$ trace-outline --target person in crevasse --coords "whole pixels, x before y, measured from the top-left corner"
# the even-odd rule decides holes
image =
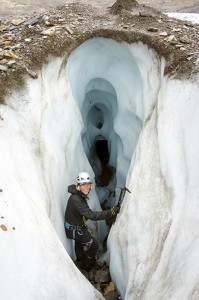
[[[95,262],[95,256],[98,250],[99,246],[98,242],[91,234],[88,229],[85,222],[89,219],[95,221],[100,220],[104,220],[112,217],[119,213],[119,208],[115,206],[108,210],[97,212],[92,211],[89,207],[87,203],[89,191],[94,187],[90,179],[90,175],[86,172],[80,172],[77,178],[77,185],[73,184],[68,187],[68,192],[72,194],[69,198],[66,208],[65,215],[65,230],[67,238],[75,240],[75,250],[77,262],[81,261],[83,264],[82,268],[86,270],[91,269]]]

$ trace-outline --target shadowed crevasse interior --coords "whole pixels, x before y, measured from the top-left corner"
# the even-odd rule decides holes
[[[103,38],[94,38],[85,42],[75,49],[71,54],[68,61],[68,76],[74,97],[81,114],[84,126],[81,134],[83,146],[88,159],[94,171],[98,195],[101,203],[117,187],[125,186],[128,171],[145,117],[145,109],[144,104],[147,85],[143,76],[142,72],[145,62],[140,60],[139,53],[137,58],[136,50],[144,56],[146,51],[146,59],[150,54],[147,46],[135,50],[134,54],[129,44],[116,42],[115,40]],[[107,188],[107,193],[101,195],[100,190]],[[156,92],[156,83],[153,88]]]

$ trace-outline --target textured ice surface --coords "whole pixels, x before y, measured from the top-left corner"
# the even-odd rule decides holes
[[[1,223],[7,227],[7,231],[1,230],[0,257],[1,300],[20,300],[35,299],[86,300],[103,299],[72,263],[74,256],[72,242],[65,238],[63,222],[65,206],[68,197],[67,186],[74,182],[79,171],[86,170],[95,176],[88,160],[94,161],[96,171],[101,170],[95,154],[94,145],[96,139],[107,138],[110,154],[110,164],[116,169],[115,184],[128,186],[132,193],[126,196],[116,222],[111,230],[108,242],[108,252],[112,277],[124,299],[180,299],[199,299],[197,286],[199,277],[198,241],[199,233],[198,205],[199,151],[198,132],[199,124],[198,83],[168,79],[163,76],[164,62],[156,53],[141,43],[130,45],[106,39],[97,38],[87,41],[73,51],[67,63],[65,58],[50,58],[48,64],[44,65],[37,80],[28,79],[25,89],[8,97],[6,105],[0,107],[0,187],[3,191],[0,195],[0,211]],[[107,233],[105,222],[92,222],[91,229],[101,242]],[[95,211],[100,209],[99,201],[107,192],[100,189],[97,195],[94,189],[88,202]]]

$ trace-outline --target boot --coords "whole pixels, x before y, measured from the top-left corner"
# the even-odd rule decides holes
[[[84,261],[83,269],[87,271],[91,270],[93,265],[94,265],[95,261],[95,257],[91,257],[87,256],[86,257]]]
[[[85,265],[84,261],[85,262],[87,257],[85,253],[81,252],[83,253],[78,252],[80,253],[76,253],[76,258],[75,265],[80,269],[84,269],[84,263]]]

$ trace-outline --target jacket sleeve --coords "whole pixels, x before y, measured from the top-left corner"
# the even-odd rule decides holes
[[[104,220],[109,218],[112,217],[112,213],[111,210],[107,210],[99,212],[95,212],[91,210],[87,203],[82,202],[78,196],[78,200],[76,199],[75,203],[75,207],[76,209],[81,215],[86,217],[86,219],[89,219],[95,221],[100,220]]]

